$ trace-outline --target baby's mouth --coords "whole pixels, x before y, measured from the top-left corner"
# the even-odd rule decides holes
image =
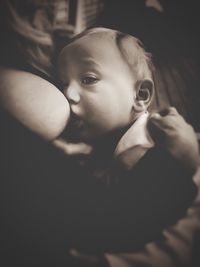
[[[75,130],[79,130],[82,126],[83,128],[83,120],[81,118],[77,116],[72,114],[71,118],[69,122],[69,128],[71,128]]]
[[[71,141],[77,142],[80,141],[80,133],[84,125],[84,123],[82,119],[75,115],[71,114],[70,120],[68,124],[62,134],[63,137],[68,140]]]

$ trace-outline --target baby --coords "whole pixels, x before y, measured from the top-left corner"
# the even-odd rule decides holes
[[[74,247],[88,251],[125,251],[139,248],[149,241],[154,239],[167,226],[175,222],[185,211],[195,196],[195,188],[191,178],[193,165],[193,154],[196,162],[198,157],[197,144],[192,130],[189,126],[192,137],[195,141],[187,146],[191,151],[195,150],[191,156],[182,150],[180,143],[184,143],[184,138],[175,134],[172,138],[165,139],[165,147],[157,141],[157,129],[161,137],[166,131],[165,127],[154,127],[159,120],[158,116],[149,117],[147,109],[150,105],[154,92],[150,57],[141,46],[139,41],[135,38],[117,31],[103,28],[94,28],[74,37],[62,51],[58,60],[58,75],[62,91],[69,101],[71,112],[71,119],[66,132],[66,137],[70,140],[78,142],[85,142],[93,145],[95,149],[94,159],[89,163],[96,176],[102,170],[102,176],[109,176],[109,180],[116,179],[120,182],[106,191],[97,188],[96,194],[92,194],[92,201],[86,201],[88,210],[81,220],[81,226],[77,221],[73,223],[74,233],[82,230],[85,234],[73,239]],[[167,119],[171,116],[179,121],[185,126],[174,109],[170,109],[166,115]],[[184,165],[185,157],[191,164],[188,169]],[[178,144],[179,152],[175,150],[173,140]],[[168,131],[174,132],[171,123]]]
[[[154,90],[151,71],[151,61],[149,56],[140,45],[139,41],[134,37],[108,29],[99,28],[90,30],[74,39],[61,53],[58,62],[58,71],[59,79],[62,85],[62,90],[70,103],[72,120],[67,133],[73,140],[79,140],[90,143],[96,147],[100,147],[101,155],[103,147],[105,150],[104,156],[109,154],[115,148],[114,155],[129,170],[149,148],[153,146],[153,142],[146,130],[146,125],[148,117],[147,107],[150,105]],[[133,125],[122,138],[115,149],[116,143],[119,139],[131,125]],[[133,148],[135,152],[132,154]]]
[[[154,86],[152,76],[152,67],[150,55],[144,51],[139,41],[132,36],[112,30],[103,28],[94,28],[78,35],[62,50],[58,62],[58,74],[61,84],[62,90],[69,102],[71,110],[71,120],[66,133],[68,139],[81,141],[92,144],[105,149],[107,154],[110,148],[114,155],[126,169],[131,169],[148,150],[154,146],[154,142],[148,132],[147,125],[149,115],[147,110],[151,103],[154,93]]]

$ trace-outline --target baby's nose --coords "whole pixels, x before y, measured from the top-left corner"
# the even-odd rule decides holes
[[[64,93],[68,100],[70,104],[78,104],[80,100],[80,95],[78,91],[75,86],[68,86],[68,87],[65,92],[66,93]]]

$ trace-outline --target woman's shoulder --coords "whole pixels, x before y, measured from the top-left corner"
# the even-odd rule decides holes
[[[66,125],[69,118],[69,105],[63,94],[52,84],[46,80],[34,74],[24,71],[4,67],[0,67],[0,107],[12,115],[16,119],[26,127],[48,140],[54,139],[56,136],[60,134]]]

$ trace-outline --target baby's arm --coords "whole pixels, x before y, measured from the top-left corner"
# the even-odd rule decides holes
[[[184,119],[177,111],[174,107],[170,107],[162,113],[155,113],[150,116],[149,122],[149,126],[150,132],[154,140],[157,145],[161,145],[163,148],[168,150],[172,156],[186,167],[190,169],[195,172],[200,164],[199,151],[198,141],[193,128]]]

